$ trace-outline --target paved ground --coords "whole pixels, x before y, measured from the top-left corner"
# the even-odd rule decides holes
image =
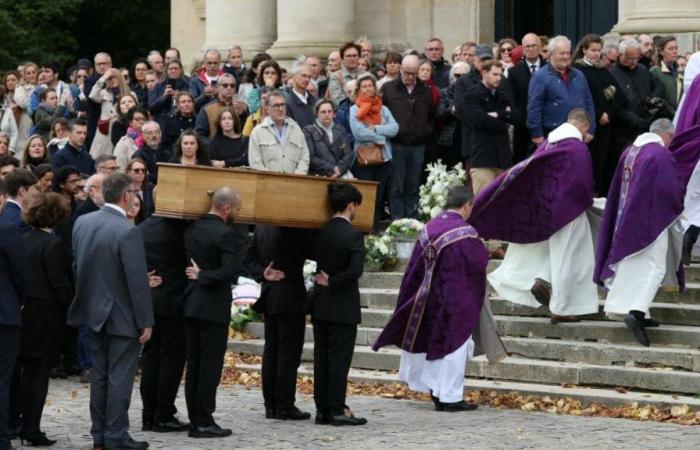
[[[201,440],[188,438],[186,433],[167,434],[132,432],[136,439],[149,441],[152,449],[190,450],[221,448],[359,448],[370,449],[431,448],[508,449],[543,448],[610,449],[633,448],[666,448],[683,449],[700,448],[700,427],[693,427],[618,419],[589,418],[510,410],[502,410],[484,407],[475,412],[463,413],[437,413],[429,403],[360,396],[349,397],[348,402],[357,415],[368,418],[370,423],[366,427],[342,428],[314,425],[312,421],[293,423],[264,419],[260,389],[248,389],[238,386],[220,387],[216,417],[220,425],[234,429],[234,436],[224,439]],[[88,388],[73,381],[52,381],[48,401],[44,413],[43,428],[49,437],[59,440],[51,449],[88,449],[92,447],[89,433]],[[133,430],[140,430],[140,399],[136,388],[130,412]],[[312,398],[302,395],[297,403],[304,410],[313,412]],[[178,407],[185,417],[184,399],[178,398]]]

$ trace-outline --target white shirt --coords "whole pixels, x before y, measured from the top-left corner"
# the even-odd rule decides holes
[[[10,198],[9,197],[6,201],[7,203],[11,203],[17,205],[21,211],[23,210],[22,205],[18,202],[17,201]]]
[[[308,96],[309,96],[308,92],[305,92],[303,96],[294,89],[292,87],[292,91],[301,102],[305,104],[308,104]]]
[[[127,217],[126,212],[126,211],[119,206],[115,204],[107,203],[106,202],[104,206],[112,209],[118,212],[123,216],[126,218]]]

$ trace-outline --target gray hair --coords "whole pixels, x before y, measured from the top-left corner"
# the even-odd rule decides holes
[[[96,61],[98,57],[102,56],[108,59],[110,63],[112,62],[111,57],[108,53],[104,52],[97,52],[99,53],[95,54],[94,59]]]
[[[454,82],[456,79],[455,75],[456,69],[463,68],[467,67],[465,68],[467,69],[465,73],[466,74],[470,72],[471,68],[471,67],[468,63],[461,61],[457,61],[451,68],[449,72],[449,78],[450,82]]]
[[[670,132],[672,133],[676,130],[671,120],[664,118],[660,118],[651,123],[649,131],[660,136]]]
[[[99,174],[94,174],[89,177],[86,181],[86,183],[84,187],[84,191],[85,193],[89,193],[90,189],[99,181],[103,181],[103,180],[105,176],[102,174],[97,173]]]
[[[215,190],[212,196],[212,209],[219,209],[225,206],[230,205],[234,205],[240,197],[239,193],[234,189],[228,186],[224,186]]]
[[[95,160],[95,167],[99,168],[107,162],[110,161],[116,161],[117,157],[111,154],[100,154]]]
[[[286,103],[286,98],[282,90],[278,89],[274,89],[269,93],[264,105],[269,107],[271,100],[274,97],[279,97],[284,98]]]
[[[622,40],[619,45],[618,47],[621,54],[625,54],[628,47],[629,48],[640,49],[641,47],[640,43],[636,39],[632,38],[627,38],[623,40]]]
[[[604,42],[604,44],[602,48],[602,54],[603,54],[607,55],[610,51],[614,49],[619,51],[619,47],[617,42],[611,41],[606,41],[608,42]]]
[[[235,76],[228,72],[225,72],[218,76],[217,82],[217,86],[222,89],[221,84],[222,79],[226,78],[228,79],[229,78],[236,82]]]
[[[147,127],[154,127],[160,130],[160,126],[158,122],[150,120],[148,121],[146,121],[142,126],[142,130],[143,130]]]
[[[303,68],[309,69],[309,65],[305,62],[306,58],[304,55],[300,55],[294,62],[289,72],[290,76],[294,76],[299,74]]]
[[[105,202],[114,204],[118,203],[123,194],[130,188],[132,181],[131,177],[123,173],[117,173],[106,177],[103,181],[103,185],[102,189]]]
[[[460,208],[466,204],[471,203],[473,200],[474,196],[470,190],[465,186],[458,186],[451,188],[448,192],[446,199],[445,209],[455,209]]]
[[[216,49],[206,49],[204,53],[204,57],[205,59],[207,55],[211,53],[216,54],[219,59],[220,60],[221,60],[221,56],[220,52]]]
[[[161,52],[157,50],[153,50],[149,52],[146,59],[150,64],[150,62],[154,56],[159,56],[162,58]]]
[[[574,108],[568,113],[567,118],[567,122],[572,125],[576,126],[581,125],[585,125],[590,128],[591,123],[591,119],[587,111],[583,108]]]
[[[239,50],[242,54],[242,47],[239,45],[235,45],[228,49],[229,53],[234,50]]]
[[[555,50],[558,44],[562,42],[567,43],[570,49],[571,47],[571,41],[566,36],[562,35],[557,35],[549,40],[547,47],[548,50],[550,54],[554,53]]]

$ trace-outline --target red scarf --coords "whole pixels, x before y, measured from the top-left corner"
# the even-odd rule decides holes
[[[356,99],[355,103],[358,108],[358,111],[356,116],[358,120],[368,125],[380,125],[382,122],[381,109],[382,111],[382,102],[379,96],[370,97],[363,94],[360,94]]]

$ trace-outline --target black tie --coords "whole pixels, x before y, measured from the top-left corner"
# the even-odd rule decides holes
[[[536,64],[531,64],[530,67],[531,74],[533,74],[535,72],[537,68]]]

